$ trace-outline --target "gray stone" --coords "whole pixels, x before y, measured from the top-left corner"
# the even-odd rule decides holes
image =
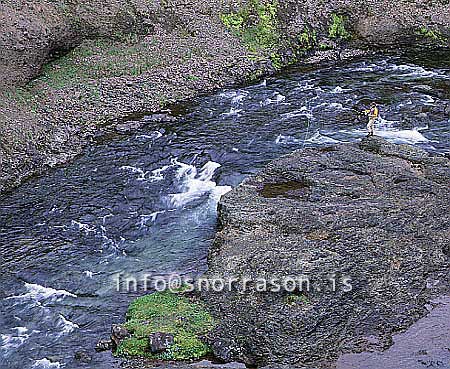
[[[161,122],[172,122],[177,120],[176,117],[172,116],[168,114],[162,113],[156,113],[158,114],[154,114],[148,115],[144,117],[144,121],[149,122],[156,122],[160,123]]]
[[[130,336],[130,334],[126,328],[119,324],[116,324],[112,326],[111,331],[111,340],[113,344],[113,349],[114,349],[119,346],[120,343],[126,338]]]
[[[92,357],[88,352],[84,350],[80,350],[80,351],[75,352],[74,358],[78,361],[84,363],[88,363],[92,361]]]
[[[163,352],[169,348],[174,342],[174,337],[172,334],[168,333],[157,332],[149,335],[148,339],[149,347],[150,352],[154,354]]]
[[[450,115],[450,103],[447,103],[445,107],[445,111],[444,109],[445,114],[446,114]]]
[[[116,126],[115,128],[118,133],[122,133],[124,134],[129,133],[135,131],[140,128],[144,125],[144,123],[140,121],[126,121],[128,122],[124,122],[117,125]]]
[[[113,345],[113,344],[112,340],[108,340],[102,339],[103,340],[99,340],[95,347],[95,350],[98,352],[107,351],[112,349]]]
[[[449,208],[450,161],[444,157],[435,157],[416,147],[392,144],[378,137],[367,137],[359,144],[343,144],[332,147],[303,149],[271,162],[261,173],[244,181],[241,185],[222,197],[219,206],[219,229],[209,254],[207,276],[230,278],[279,278],[308,276],[310,284],[303,291],[257,292],[250,284],[245,290],[239,282],[233,290],[219,293],[203,292],[202,297],[219,324],[207,337],[217,357],[227,361],[237,361],[259,366],[300,365],[304,363],[334,361],[342,352],[385,349],[391,344],[393,333],[407,328],[425,314],[427,301],[434,296],[448,292],[450,221]],[[441,280],[440,286],[426,286],[429,279]],[[351,290],[345,284],[345,278],[350,278]],[[294,298],[298,303],[286,303]]]

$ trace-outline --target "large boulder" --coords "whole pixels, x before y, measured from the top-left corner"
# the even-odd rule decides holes
[[[152,1],[141,2],[137,1],[123,2],[116,0],[100,1],[96,0],[82,1],[71,1],[65,0],[58,2],[47,0],[42,0],[31,2],[19,2],[12,0],[5,0],[0,3],[0,45],[1,49],[0,58],[0,87],[4,88],[13,85],[24,85],[29,81],[39,75],[44,64],[79,45],[83,40],[91,38],[120,38],[131,33],[142,34],[148,34],[152,32],[157,16],[157,5]]]
[[[345,144],[329,147],[300,150],[272,162],[258,175],[248,179],[221,199],[219,206],[219,231],[210,252],[206,277],[222,277],[228,280],[238,279],[222,292],[203,291],[202,296],[220,323],[208,337],[216,355],[225,360],[237,360],[252,365],[297,365],[335,359],[340,353],[382,349],[390,346],[392,334],[409,326],[426,312],[425,306],[429,298],[448,291],[450,222],[449,208],[450,161],[444,157],[434,157],[412,146],[391,144],[380,138],[370,137],[357,144]],[[267,285],[268,292],[262,292],[264,287],[259,277],[288,283],[277,292]],[[289,277],[300,278],[295,290]]]

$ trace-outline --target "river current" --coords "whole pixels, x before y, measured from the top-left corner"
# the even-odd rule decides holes
[[[152,123],[130,135],[113,137],[89,149],[72,163],[29,181],[0,199],[0,369],[10,369],[87,367],[74,359],[74,353],[84,348],[94,356],[88,367],[111,368],[115,363],[109,352],[96,354],[92,349],[100,337],[108,337],[111,324],[123,321],[128,302],[143,292],[117,291],[117,276],[167,275],[171,273],[196,274],[205,271],[207,251],[213,239],[216,225],[216,206],[220,196],[278,156],[300,148],[356,141],[366,135],[366,120],[358,114],[374,100],[380,104],[381,119],[377,122],[375,134],[397,143],[410,143],[439,155],[450,154],[450,59],[435,63],[429,56],[418,58],[383,57],[314,69],[309,68],[293,69],[284,74],[247,87],[223,90],[211,96],[199,98],[190,104],[176,122]]]

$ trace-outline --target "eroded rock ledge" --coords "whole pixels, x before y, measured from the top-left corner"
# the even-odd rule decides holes
[[[376,137],[364,139],[360,144],[345,144],[332,147],[300,150],[272,162],[258,175],[247,180],[240,186],[223,197],[220,203],[220,230],[210,251],[208,276],[237,277],[250,279],[306,275],[310,277],[310,288],[291,292],[255,292],[256,284],[249,283],[245,291],[237,282],[231,292],[202,294],[220,324],[208,337],[216,355],[225,360],[234,360],[253,365],[282,364],[319,367],[326,361],[334,361],[340,353],[382,349],[390,346],[392,334],[408,327],[426,312],[425,305],[431,297],[448,292],[450,222],[449,207],[450,162],[447,158],[431,156],[420,149],[405,145],[395,145]],[[344,277],[351,278],[351,292],[344,286]],[[336,280],[335,292],[330,284],[330,278]]]

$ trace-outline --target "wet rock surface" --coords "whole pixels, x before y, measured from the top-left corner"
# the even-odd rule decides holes
[[[74,356],[75,360],[76,360],[82,363],[90,363],[92,360],[92,355],[88,352],[85,350],[80,350],[76,352],[75,352]]]
[[[148,338],[149,351],[153,354],[160,353],[166,351],[170,346],[174,344],[174,336],[171,334],[160,332],[150,334]]]
[[[217,363],[206,360],[190,363],[170,363],[156,362],[143,359],[136,359],[134,360],[126,361],[121,364],[121,368],[128,369],[148,369],[153,368],[176,369],[245,369],[246,367],[244,364],[235,362],[229,363]]]
[[[127,329],[121,325],[117,324],[116,324],[112,326],[111,331],[111,338],[113,349],[117,348],[122,341],[130,335]]]
[[[203,292],[202,297],[220,323],[208,338],[217,356],[224,360],[234,360],[254,365],[281,365],[325,367],[342,353],[384,350],[392,344],[392,334],[405,329],[427,313],[426,304],[434,296],[448,293],[450,224],[449,207],[450,162],[447,158],[431,156],[420,149],[405,145],[395,145],[377,137],[369,137],[358,144],[346,144],[323,148],[300,150],[272,162],[259,175],[252,177],[223,197],[219,204],[219,218],[220,228],[209,254],[209,277],[237,278],[231,289],[220,293]],[[257,278],[285,280],[305,276],[310,284],[297,284],[295,289],[281,287],[280,291],[263,292]]]
[[[95,350],[98,352],[107,351],[112,350],[114,344],[112,340],[110,339],[103,339],[99,340],[95,347]]]
[[[434,368],[439,368],[446,369],[450,368],[450,296],[445,296],[436,300],[432,301],[430,308],[432,310],[428,315],[417,322],[406,331],[401,333],[396,334],[393,338],[393,345],[383,352],[372,350],[365,350],[361,353],[345,354],[340,357],[336,365],[337,369],[377,369],[381,367],[388,369],[406,368],[411,369]]]

